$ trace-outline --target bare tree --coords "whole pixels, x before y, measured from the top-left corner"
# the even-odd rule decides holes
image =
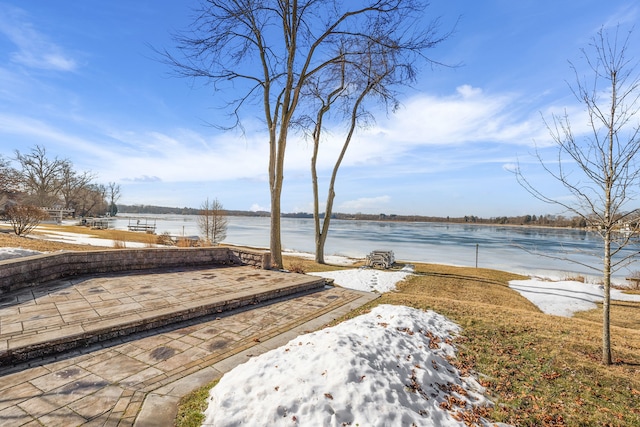
[[[19,236],[23,236],[28,234],[40,224],[41,222],[49,217],[48,213],[39,207],[28,205],[13,205],[6,209],[6,216],[12,226],[15,234]]]
[[[366,101],[376,104],[382,104],[389,110],[395,110],[399,103],[395,89],[399,86],[412,84],[416,76],[415,59],[411,54],[416,47],[414,44],[402,45],[392,40],[383,41],[386,36],[382,33],[372,33],[376,40],[356,40],[357,45],[346,49],[340,44],[341,60],[335,62],[322,73],[309,80],[310,94],[316,98],[316,103],[311,107],[315,109],[315,118],[308,119],[313,125],[311,135],[313,142],[313,152],[311,160],[315,231],[315,261],[324,264],[324,248],[329,230],[335,196],[335,186],[338,172],[357,127],[366,127],[373,119],[373,115],[366,107]],[[335,105],[337,109],[338,121],[347,123],[346,132],[340,152],[333,166],[328,185],[324,213],[320,216],[319,187],[317,162],[324,129],[324,123]],[[432,28],[425,31],[430,34],[430,45],[420,45],[420,48],[434,47],[446,39],[449,34],[437,37],[437,21],[433,21]]]
[[[74,170],[71,161],[66,161],[63,165],[60,174],[60,188],[59,192],[61,196],[66,209],[75,209],[86,188],[90,185],[95,176],[95,175],[87,171],[79,173]]]
[[[77,198],[75,202],[76,215],[84,217],[89,216],[102,216],[107,212],[108,206],[106,198],[107,196],[107,190],[105,186],[101,184],[90,184],[82,188],[81,188],[77,195]]]
[[[120,185],[113,182],[109,182],[107,188],[109,203],[109,212],[110,216],[114,217],[118,214],[118,209],[116,203],[120,199],[121,195],[121,189]]]
[[[271,205],[270,249],[274,266],[282,266],[282,253],[280,215],[285,153],[290,129],[305,124],[296,114],[297,108],[308,101],[303,90],[309,80],[337,62],[342,62],[346,49],[357,47],[366,41],[381,45],[389,43],[413,47],[409,50],[417,55],[431,44],[432,33],[422,30],[429,27],[418,21],[424,17],[422,0],[366,0],[355,2],[338,2],[334,0],[203,0],[191,32],[176,36],[179,48],[185,56],[178,58],[166,51],[162,54],[183,76],[205,78],[220,95],[241,93],[237,98],[226,99],[233,121],[231,127],[240,127],[240,114],[248,104],[255,102],[262,106],[269,144],[268,170]],[[340,45],[345,49],[334,49]]]
[[[206,200],[201,206],[197,220],[198,226],[201,232],[204,236],[207,243],[217,245],[226,238],[227,233],[228,221],[223,207],[217,198],[212,201],[211,202],[208,197]]]
[[[22,186],[29,195],[29,199],[30,203],[38,206],[47,207],[54,205],[59,201],[60,192],[63,186],[63,182],[62,178],[64,171],[70,164],[67,160],[58,159],[58,157],[51,159],[47,157],[46,149],[41,146],[37,145],[32,148],[30,153],[23,154],[16,150],[16,159],[21,167],[20,177]]]
[[[570,193],[571,198],[559,198],[546,195],[525,178],[519,167],[516,172],[519,182],[532,194],[540,200],[559,206],[579,217],[601,236],[603,243],[602,264],[601,268],[585,265],[602,272],[604,287],[602,347],[602,363],[608,365],[612,363],[610,331],[610,290],[612,273],[630,261],[629,257],[621,253],[638,231],[638,224],[635,220],[637,209],[628,208],[628,204],[637,196],[640,173],[637,157],[640,146],[640,123],[638,114],[640,109],[640,81],[635,64],[627,57],[631,32],[623,38],[618,27],[614,33],[608,33],[602,28],[590,43],[589,50],[582,50],[591,78],[582,77],[579,68],[571,64],[576,76],[576,84],[570,88],[578,101],[583,104],[588,114],[589,132],[584,135],[575,135],[567,114],[553,117],[552,122],[545,122],[557,147],[557,156],[554,162],[546,162],[538,151],[537,157],[542,167]],[[622,224],[631,225],[632,233],[617,233]]]
[[[17,171],[11,166],[11,162],[0,155],[0,211],[4,211],[5,207],[10,204],[11,200],[14,199],[17,194],[19,183],[19,176]]]
[[[18,186],[19,181],[18,172],[12,167],[9,159],[5,159],[1,154],[0,157],[0,193],[12,193],[16,191]]]

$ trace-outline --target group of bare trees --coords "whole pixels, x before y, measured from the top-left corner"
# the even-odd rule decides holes
[[[70,160],[48,155],[44,146],[36,145],[27,152],[15,151],[15,156],[11,159],[0,157],[0,210],[6,216],[16,212],[16,206],[34,208],[30,209],[22,208],[21,217],[30,211],[33,217],[34,209],[49,208],[66,209],[73,212],[77,216],[97,216],[117,213],[116,203],[121,193],[120,186],[114,182],[104,185],[95,182],[96,175],[87,171],[81,172],[77,171]]]

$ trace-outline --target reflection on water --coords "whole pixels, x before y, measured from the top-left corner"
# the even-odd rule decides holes
[[[492,268],[520,273],[537,274],[560,278],[578,274],[596,276],[601,265],[602,242],[597,234],[583,230],[525,227],[508,227],[462,224],[434,223],[418,223],[332,220],[325,250],[325,255],[340,255],[362,258],[371,251],[376,249],[393,250],[397,259],[408,261],[474,266],[478,249],[478,267]],[[228,217],[227,243],[260,247],[269,247],[269,218],[253,217]],[[282,218],[282,235],[283,247],[288,250],[314,253],[314,224],[312,219]],[[157,233],[168,232],[174,235],[198,235],[197,216],[181,215],[136,215],[135,218],[155,219]],[[631,272],[640,269],[635,263],[615,274],[619,281]],[[115,228],[126,229],[129,219],[123,215],[116,218]],[[624,256],[637,253],[640,247],[634,244],[623,251]],[[569,258],[578,261],[581,265],[541,255]]]

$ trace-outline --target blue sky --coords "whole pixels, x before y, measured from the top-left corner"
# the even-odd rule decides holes
[[[117,182],[122,188],[121,203],[197,207],[207,198],[218,198],[227,209],[270,209],[267,176],[267,145],[258,110],[244,112],[245,134],[220,131],[208,125],[219,118],[211,88],[200,82],[174,77],[170,68],[158,60],[151,47],[173,49],[172,32],[188,28],[196,1],[135,0],[55,2],[40,0],[0,2],[0,155],[13,158],[15,149],[25,152],[37,144],[44,146],[50,155],[71,160],[78,171],[92,170],[100,183]],[[640,7],[635,1],[567,0],[432,0],[428,13],[441,17],[444,31],[459,19],[454,35],[428,54],[435,60],[460,67],[423,68],[414,87],[403,90],[401,110],[393,114],[378,114],[375,125],[357,134],[338,176],[335,211],[351,212],[448,216],[491,216],[557,213],[557,209],[537,201],[518,185],[510,169],[519,161],[528,178],[553,197],[565,195],[533,162],[534,143],[547,153],[550,140],[542,118],[568,110],[577,132],[583,127],[581,111],[566,84],[575,82],[568,61],[580,62],[580,51],[603,25],[606,29],[619,24],[628,31],[640,18]],[[310,145],[297,135],[289,141],[282,204],[283,212],[311,211]],[[640,60],[640,29],[635,29],[630,55]],[[320,173],[326,183],[332,158],[325,154]],[[327,154],[337,142],[328,140],[323,146]]]

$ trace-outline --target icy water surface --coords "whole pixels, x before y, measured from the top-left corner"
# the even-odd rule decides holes
[[[566,278],[578,274],[597,277],[598,273],[586,266],[600,268],[602,247],[601,241],[597,234],[580,230],[524,227],[507,227],[465,224],[358,221],[332,220],[328,239],[325,250],[325,255],[341,255],[359,258],[376,249],[393,250],[398,260],[472,266],[484,267],[532,275],[539,275],[557,278]],[[257,247],[269,247],[269,217],[228,217],[227,243]],[[114,222],[117,229],[126,229],[129,221],[148,221],[151,225],[155,221],[157,233],[168,232],[174,235],[198,235],[197,217],[186,215],[130,215],[133,220],[123,214]],[[287,250],[314,253],[314,240],[313,221],[309,219],[282,218],[282,235],[283,247]],[[631,271],[640,270],[640,266],[635,262],[616,274],[617,280],[623,280]],[[541,254],[569,257],[584,265],[546,257]],[[625,254],[637,253],[640,247],[636,245],[625,250]]]

